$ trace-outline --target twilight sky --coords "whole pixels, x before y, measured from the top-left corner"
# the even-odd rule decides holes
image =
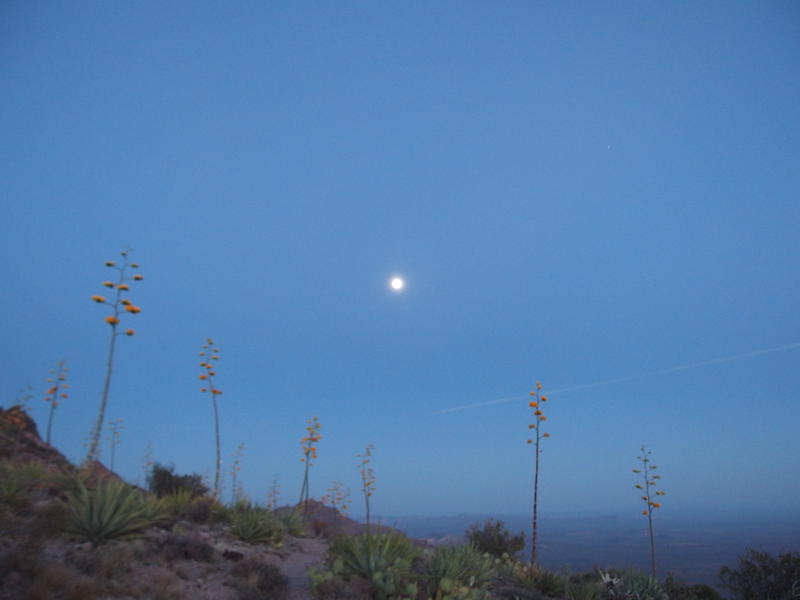
[[[123,321],[138,334],[119,341],[107,419],[125,419],[116,470],[135,482],[149,442],[155,458],[184,472],[213,473],[213,417],[208,395],[200,393],[198,351],[208,336],[221,347],[218,377],[225,470],[240,442],[246,445],[241,476],[246,491],[261,502],[274,475],[281,481],[284,501],[296,501],[301,484],[300,440],[307,417],[318,416],[324,428],[310,493],[318,498],[336,479],[350,487],[358,515],[356,453],[374,442],[377,514],[523,513],[530,508],[533,453],[525,443],[530,415],[525,396],[539,379],[551,393],[542,463],[540,515],[640,511],[632,470],[640,444],[651,446],[667,492],[663,512],[796,510],[800,373],[800,204],[800,6],[794,2],[555,3],[503,2],[175,2],[165,3],[5,1],[0,8],[0,231],[2,405],[10,405],[28,383],[33,387],[32,413],[43,428],[47,371],[62,357],[70,367],[71,396],[55,413],[54,444],[78,463],[99,404],[109,332],[106,308],[90,301],[110,274],[103,264],[129,244],[145,278],[129,296],[143,311]],[[397,295],[387,285],[395,273],[407,277],[407,290]],[[450,412],[441,411],[505,398],[513,400]]]

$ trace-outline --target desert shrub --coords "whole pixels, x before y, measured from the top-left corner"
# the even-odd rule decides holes
[[[371,582],[363,578],[357,577],[351,577],[347,580],[340,576],[336,576],[329,572],[325,572],[322,574],[312,572],[312,591],[316,600],[373,600],[373,587]]]
[[[211,519],[212,511],[212,507],[216,501],[213,498],[206,496],[199,497],[186,490],[180,490],[163,496],[159,500],[163,509],[167,514],[176,519],[182,519],[197,523],[207,523]]]
[[[195,473],[188,475],[179,475],[174,473],[174,466],[167,466],[156,463],[153,466],[147,478],[148,487],[156,496],[161,497],[180,492],[186,492],[192,497],[200,497],[206,495],[209,491],[207,487],[203,482],[201,476]]]
[[[184,489],[180,489],[160,497],[160,503],[166,513],[173,517],[179,517],[186,511],[193,501],[194,495],[189,491]]]
[[[517,562],[504,568],[507,587],[529,591],[535,599],[541,595],[548,596],[564,596],[566,582],[564,578],[557,574],[537,566]]]
[[[425,572],[429,597],[439,597],[453,592],[454,588],[465,587],[477,590],[484,589],[496,574],[494,558],[487,554],[482,554],[469,544],[459,546],[439,546],[431,552],[428,558]]]
[[[748,548],[739,558],[738,567],[733,569],[727,566],[723,566],[720,571],[719,576],[723,586],[732,593],[735,600],[786,600],[800,597],[800,553],[787,552],[774,557],[768,553]]]
[[[512,557],[524,548],[524,535],[522,531],[516,537],[506,529],[503,520],[488,519],[482,526],[476,523],[470,526],[465,534],[469,543],[481,553],[488,553],[496,557],[502,557],[505,553]]]
[[[672,574],[668,574],[663,585],[665,591],[670,600],[722,600],[722,596],[710,586],[703,584],[698,584],[688,585],[677,579]]]
[[[216,502],[213,498],[207,497],[195,497],[179,516],[187,520],[197,523],[207,523],[211,521],[212,515],[212,508]]]
[[[10,575],[16,573],[24,576],[31,577],[35,576],[41,572],[43,565],[38,549],[33,549],[22,544],[5,549],[0,554],[0,590],[2,590],[2,584],[10,579]]]
[[[159,506],[146,498],[134,488],[121,482],[111,481],[99,485],[91,492],[81,485],[78,492],[69,495],[66,504],[68,515],[66,531],[82,540],[88,541],[96,546],[114,539],[131,537],[164,518]]]
[[[136,578],[135,583],[126,596],[130,595],[135,598],[146,598],[149,600],[187,600],[186,589],[184,584],[176,574],[164,567],[150,567],[144,572],[142,577]]]
[[[283,529],[277,519],[270,513],[262,509],[254,508],[234,510],[231,516],[231,527],[230,531],[233,536],[242,541],[253,544],[263,543],[277,547],[282,544],[283,536]]]
[[[208,507],[209,513],[208,522],[214,524],[221,523],[230,524],[234,511],[212,497]]]
[[[278,599],[285,597],[288,583],[286,576],[274,565],[252,558],[248,558],[236,563],[230,571],[233,578],[232,584],[237,593],[238,600],[261,600],[265,598]]]
[[[520,585],[512,580],[505,579],[491,586],[491,597],[498,600],[551,600],[550,596],[546,596],[541,592],[532,586]]]
[[[49,478],[49,472],[37,462],[27,462],[19,463],[8,461],[0,461],[0,503],[6,504],[16,511],[28,508],[32,501],[32,494],[35,489],[43,485]]]
[[[193,560],[203,562],[213,562],[216,557],[216,552],[211,544],[201,536],[195,533],[175,533],[167,536],[162,542],[164,555],[167,560]]]
[[[92,600],[101,597],[102,590],[98,583],[90,577],[84,576],[80,576],[69,582],[63,597],[66,600]],[[47,596],[47,600],[51,600],[52,596]]]
[[[70,583],[80,577],[80,574],[76,573],[74,569],[66,565],[51,563],[49,564],[43,564],[40,572],[36,574],[35,580],[25,593],[26,600],[48,600],[54,597],[60,597],[68,588]]]
[[[31,519],[25,524],[25,529],[28,536],[42,541],[56,537],[63,532],[67,525],[69,517],[69,514],[64,504],[54,500],[34,506],[31,511],[32,515]]]
[[[136,564],[145,561],[152,563],[162,559],[154,553],[154,547],[146,540],[141,539],[133,541],[119,540],[113,540],[100,547],[78,552],[70,557],[69,562],[77,568],[81,573],[92,577],[98,580],[113,580],[119,578],[120,574],[130,573]]]
[[[326,539],[330,539],[335,536],[334,528],[330,522],[320,519],[314,519],[311,523],[311,530],[314,535],[318,537],[322,537]]]

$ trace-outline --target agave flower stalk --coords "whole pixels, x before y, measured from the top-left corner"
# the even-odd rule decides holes
[[[47,380],[49,387],[43,400],[50,404],[46,435],[46,443],[51,444],[52,427],[55,409],[59,406],[60,400],[68,398],[68,394],[65,390],[70,387],[66,382],[68,369],[64,360],[57,362],[56,368],[50,370],[50,376]]]
[[[280,486],[278,478],[276,474],[273,478],[267,494],[266,509],[273,511],[277,509],[280,496]]]
[[[215,498],[219,500],[221,492],[220,481],[220,474],[222,465],[219,420],[219,415],[217,399],[223,392],[214,385],[214,378],[216,375],[216,363],[220,358],[219,354],[220,352],[219,348],[215,347],[213,339],[208,338],[199,355],[202,359],[200,366],[205,370],[199,377],[205,387],[201,387],[201,392],[211,394],[215,428],[216,460],[215,474],[213,492]]]
[[[637,483],[634,487],[642,493],[641,500],[645,502],[646,508],[641,512],[648,518],[648,525],[651,555],[651,573],[653,578],[656,578],[656,565],[654,535],[653,524],[653,511],[662,507],[661,503],[655,500],[659,497],[665,495],[664,491],[655,489],[659,482],[661,476],[652,472],[657,469],[657,465],[653,464],[650,458],[651,452],[643,445],[641,448],[641,455],[637,457],[642,465],[641,469],[633,469],[633,472],[641,477],[641,483]]]
[[[109,432],[108,440],[110,443],[111,451],[110,470],[113,471],[115,462],[115,453],[116,447],[121,441],[121,433],[124,428],[123,419],[119,418],[108,422]]]
[[[312,465],[313,461],[317,459],[317,445],[322,438],[320,433],[321,427],[318,417],[315,416],[307,420],[306,431],[306,435],[300,440],[303,456],[300,460],[304,463],[304,475],[298,504],[303,504],[304,515],[307,514],[309,495],[309,469]]]
[[[376,479],[371,465],[372,453],[374,449],[374,444],[369,444],[362,453],[355,455],[361,459],[358,464],[359,471],[362,483],[362,491],[365,503],[365,520],[368,529],[370,525],[370,499],[375,490],[375,483]]]
[[[112,291],[113,296],[109,299],[102,295],[97,294],[90,297],[94,302],[108,306],[111,310],[111,314],[104,319],[111,329],[105,377],[97,420],[90,437],[89,448],[86,461],[98,460],[100,452],[100,441],[109,395],[117,337],[121,335],[132,336],[136,333],[134,329],[118,330],[121,321],[121,317],[125,314],[135,315],[141,312],[141,308],[131,303],[127,296],[132,282],[139,282],[145,278],[137,272],[129,276],[129,270],[139,268],[138,264],[128,262],[129,251],[125,250],[121,254],[123,260],[120,265],[113,261],[106,261],[104,266],[118,272],[116,281],[105,281],[102,285]]]
[[[243,499],[243,491],[238,483],[238,475],[241,470],[241,461],[245,448],[245,444],[241,443],[232,455],[233,461],[231,468],[231,480],[232,484],[231,499],[232,504],[236,504],[239,500]]]
[[[533,434],[532,438],[527,439],[527,444],[533,445],[535,450],[533,496],[532,526],[531,543],[531,552],[530,563],[532,567],[536,564],[538,535],[538,494],[541,446],[542,439],[550,437],[550,434],[542,431],[542,425],[547,419],[543,412],[543,404],[548,401],[547,396],[541,394],[542,386],[541,382],[536,382],[536,389],[529,394],[534,398],[529,403],[529,407],[533,410],[534,416],[534,422],[528,425],[529,432]]]
[[[147,481],[150,472],[152,468],[155,463],[154,456],[153,441],[148,441],[145,447],[141,465],[142,467],[142,472],[144,480]]]
[[[346,516],[349,510],[350,498],[350,492],[340,481],[335,481],[327,491],[328,492],[321,500],[323,504],[330,503],[332,507],[342,515]],[[338,531],[338,520],[335,518],[339,515],[334,515],[334,529]]]

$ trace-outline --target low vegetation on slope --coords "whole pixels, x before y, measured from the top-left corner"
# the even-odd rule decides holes
[[[585,574],[555,573],[521,561],[518,556],[524,545],[524,536],[507,531],[502,522],[492,520],[470,527],[465,545],[429,547],[385,526],[357,524],[334,509],[313,500],[295,507],[263,508],[242,500],[226,506],[211,496],[199,475],[177,475],[171,467],[156,464],[151,468],[147,491],[127,483],[95,461],[76,469],[56,450],[40,440],[35,426],[22,410],[0,411],[0,599],[59,600],[153,599],[158,600],[243,600],[312,598],[322,600],[719,600],[722,596],[706,585],[685,585],[668,576],[663,583],[637,570],[598,570]],[[734,600],[790,600],[800,592],[800,555],[788,553],[776,557],[750,550],[735,568],[723,567],[721,581]],[[318,559],[305,578],[302,570]],[[304,554],[302,561],[290,563],[298,554]],[[318,555],[305,555],[311,545]]]

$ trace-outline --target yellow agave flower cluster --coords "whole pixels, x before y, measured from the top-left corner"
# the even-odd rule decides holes
[[[51,377],[46,378],[49,387],[43,400],[51,404],[54,408],[59,406],[60,403],[59,398],[64,399],[68,398],[68,394],[62,390],[69,388],[66,380],[68,369],[64,361],[60,361],[57,366],[56,370],[51,369],[50,372]]]
[[[307,435],[300,440],[302,450],[304,456],[300,460],[311,465],[311,461],[317,459],[317,444],[322,438],[320,433],[321,427],[318,417],[315,416],[308,420],[305,428]]]
[[[349,490],[346,489],[341,482],[335,481],[327,491],[328,493],[322,496],[321,501],[324,505],[329,503],[342,514],[346,515],[349,509],[350,495]]]
[[[642,455],[637,457],[642,462],[642,469],[633,469],[633,473],[641,476],[643,484],[638,483],[633,486],[642,492],[641,500],[645,502],[647,507],[641,514],[648,516],[653,509],[661,508],[662,504],[654,499],[665,495],[664,491],[654,489],[660,482],[661,476],[651,472],[657,469],[657,465],[653,464],[649,456],[652,452],[641,446]]]
[[[124,260],[120,266],[115,261],[106,261],[104,266],[116,270],[119,274],[116,281],[105,281],[101,284],[113,292],[114,296],[110,299],[103,295],[97,294],[91,296],[91,300],[99,304],[105,304],[112,307],[113,313],[104,319],[114,330],[120,322],[120,316],[125,312],[132,314],[137,314],[141,312],[141,308],[122,295],[130,291],[129,282],[137,282],[144,279],[143,275],[136,273],[128,275],[129,269],[139,269],[138,263],[128,263],[128,252],[124,251],[120,253]],[[136,333],[134,329],[125,329],[124,334],[132,337]]]
[[[198,355],[203,359],[199,364],[205,371],[197,377],[203,382],[204,387],[199,388],[201,392],[210,392],[215,395],[221,395],[223,392],[215,387],[213,382],[213,378],[216,374],[216,365],[212,361],[219,361],[219,348],[215,348],[213,339],[208,338],[206,344],[202,345],[202,350]]]
[[[363,491],[367,497],[371,497],[374,492],[376,479],[372,467],[370,466],[372,454],[374,448],[374,444],[369,444],[362,453],[357,454],[356,456],[361,459],[358,466],[361,475]]]
[[[527,444],[537,444],[541,438],[547,438],[551,437],[549,433],[541,432],[541,424],[548,419],[542,409],[544,403],[548,401],[547,396],[541,394],[542,386],[541,382],[536,381],[536,390],[528,394],[534,399],[529,402],[529,407],[533,409],[535,419],[534,423],[528,425],[528,429],[535,432],[536,437],[527,440]]]

